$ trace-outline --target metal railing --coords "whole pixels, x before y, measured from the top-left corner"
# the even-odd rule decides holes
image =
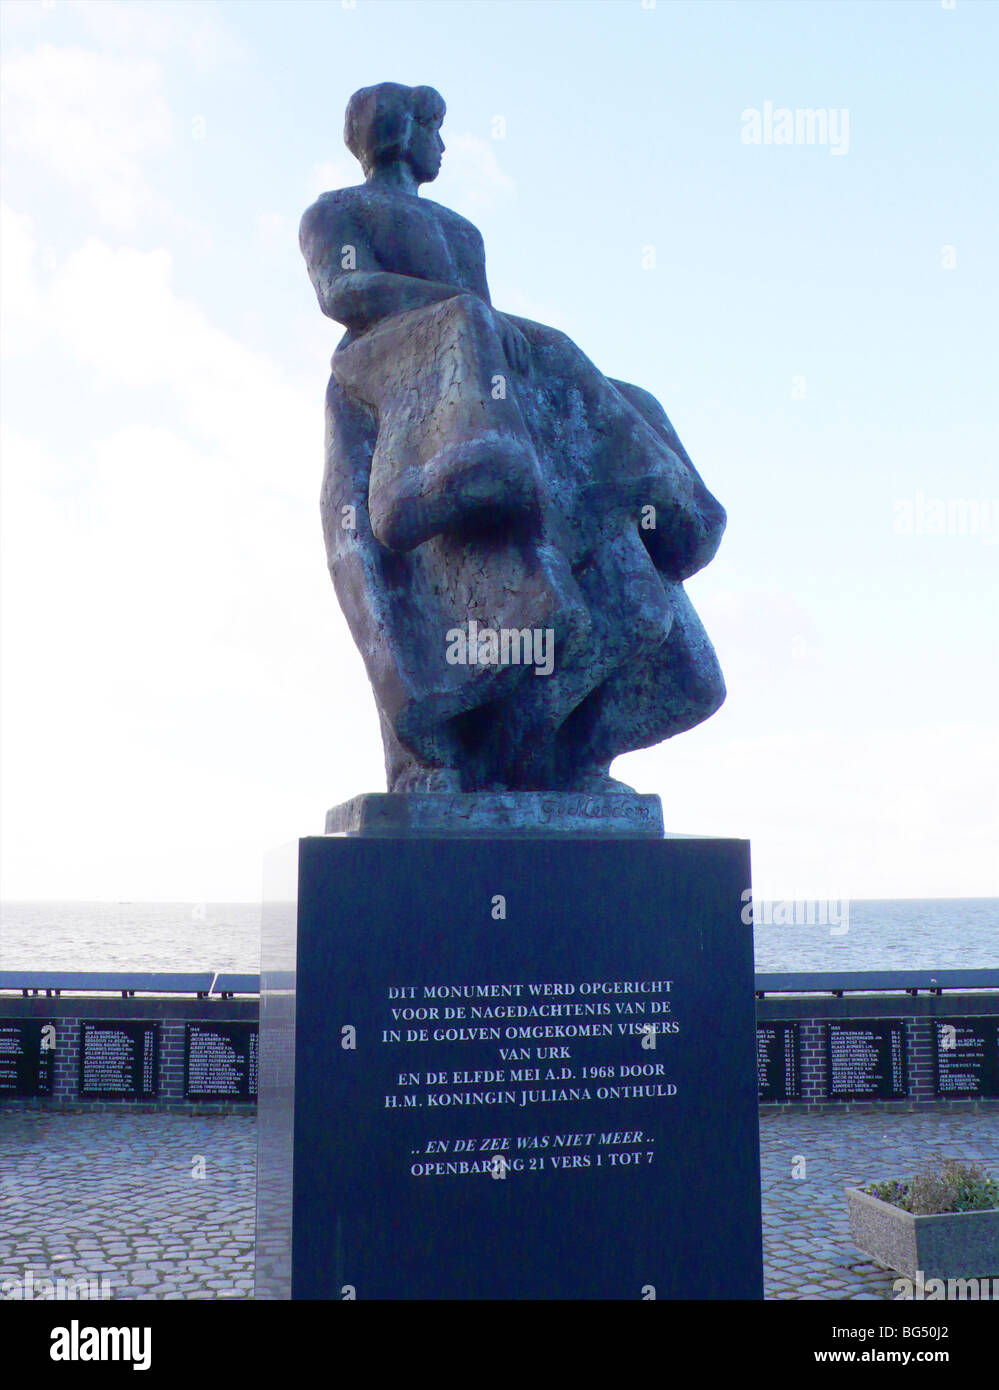
[[[993,969],[941,970],[846,971],[807,973],[767,973],[754,976],[757,999],[769,994],[827,994],[840,998],[846,993],[904,993],[913,997],[921,992],[942,995],[945,990],[999,990],[999,968]]]
[[[211,971],[189,973],[103,972],[61,972],[20,970],[16,971],[0,971],[0,991],[18,991],[25,997],[33,995],[59,996],[64,992],[89,994],[100,993],[114,993],[126,998],[140,994],[163,995],[193,995],[199,998],[232,998],[235,994],[259,995],[259,975]]]
[[[19,991],[23,996],[38,995],[58,996],[64,993],[119,993],[125,998],[141,994],[166,995],[194,995],[199,998],[231,998],[237,995],[259,995],[260,974],[209,971],[190,973],[101,972],[60,972],[21,970],[0,972],[0,991]],[[903,993],[914,996],[921,992],[941,995],[944,991],[999,990],[999,968],[989,969],[918,971],[913,970],[758,973],[754,978],[757,999],[770,995],[826,994],[841,998],[845,993]]]

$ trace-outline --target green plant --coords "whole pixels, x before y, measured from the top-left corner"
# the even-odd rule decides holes
[[[986,1175],[980,1167],[954,1159],[927,1160],[908,1183],[893,1181],[868,1184],[862,1191],[916,1215],[925,1215],[999,1208],[999,1180]]]

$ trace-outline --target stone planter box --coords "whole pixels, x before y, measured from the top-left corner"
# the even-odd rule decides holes
[[[934,1279],[999,1277],[999,1208],[979,1211],[925,1215],[914,1215],[855,1188],[846,1188],[851,1235],[858,1249],[871,1259],[916,1281],[918,1270],[924,1280]]]

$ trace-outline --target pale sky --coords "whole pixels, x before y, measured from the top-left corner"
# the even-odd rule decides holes
[[[987,896],[999,893],[996,380],[997,194],[993,89],[999,7],[970,0],[879,3],[455,0],[180,3],[3,0],[2,232],[2,895],[8,898],[255,899],[267,848],[322,829],[326,806],[386,785],[374,703],[327,573],[318,511],[327,362],[341,330],[320,314],[296,243],[299,216],[320,191],[361,179],[342,142],[343,107],[354,89],[382,80],[435,85],[448,102],[443,173],[424,193],[473,219],[483,232],[494,304],[566,330],[603,371],[653,391],[730,520],[718,557],[688,588],[718,651],[730,692],[723,710],[693,732],[618,760],[613,774],[663,798],[668,830],[751,838],[757,897]],[[814,143],[777,142],[781,111],[811,110]]]

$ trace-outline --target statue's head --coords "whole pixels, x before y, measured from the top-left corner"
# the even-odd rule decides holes
[[[438,176],[444,147],[439,131],[446,109],[444,99],[430,86],[409,87],[395,83],[383,83],[356,91],[347,105],[344,133],[345,143],[362,165],[367,179],[380,167],[407,160],[418,183],[430,182]]]

